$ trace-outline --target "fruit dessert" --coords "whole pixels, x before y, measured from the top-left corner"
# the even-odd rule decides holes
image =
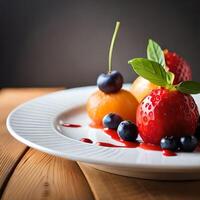
[[[179,150],[189,152],[194,151],[198,144],[198,141],[196,135],[199,129],[199,115],[198,108],[191,94],[196,94],[200,92],[200,83],[188,80],[191,79],[191,70],[184,60],[177,55],[166,50],[163,52],[159,45],[150,39],[147,50],[148,59],[141,58],[137,58],[128,62],[139,76],[136,82],[145,93],[146,97],[142,97],[143,100],[139,103],[136,114],[136,122],[130,118],[125,118],[128,120],[124,121],[122,120],[124,119],[120,113],[111,112],[105,115],[102,121],[103,126],[107,128],[104,132],[110,135],[113,139],[124,142],[124,147],[131,147],[131,143],[138,144],[133,147],[140,147],[148,150],[150,145],[153,150],[169,150],[174,152]],[[137,139],[138,133],[142,139],[142,142],[138,142]],[[104,104],[103,97],[99,99],[100,104]],[[135,93],[133,95],[137,96],[139,94]],[[173,70],[177,68],[177,72]],[[130,109],[127,113],[131,113]],[[170,153],[165,151],[166,154]]]
[[[174,151],[180,149],[184,151],[192,151],[196,148],[197,144],[197,140],[194,136],[198,126],[199,119],[199,115],[198,108],[193,98],[190,94],[195,94],[200,93],[200,83],[192,81],[184,81],[178,84],[174,84],[175,75],[171,72],[166,70],[160,63],[148,59],[140,58],[136,58],[128,62],[136,73],[140,76],[147,80],[151,83],[160,87],[152,90],[150,94],[145,97],[140,103],[137,109],[136,119],[136,123],[141,137],[145,143],[156,145],[161,145],[162,148],[169,149]],[[155,54],[159,55],[159,52],[155,52]]]
[[[157,43],[150,39],[147,49],[147,59],[143,58],[137,58],[133,59],[128,62],[139,76],[132,85],[131,92],[122,89],[123,77],[118,71],[112,71],[112,54],[114,43],[116,38],[120,23],[117,22],[110,47],[109,56],[109,69],[107,74],[104,73],[98,76],[97,82],[98,90],[91,94],[87,102],[87,112],[92,122],[92,128],[101,128],[102,134],[106,134],[112,139],[118,142],[119,145],[101,141],[96,142],[96,145],[110,147],[133,148],[141,148],[147,150],[163,151],[163,155],[168,156],[175,156],[177,151],[188,152],[192,152],[197,148],[200,138],[200,118],[198,108],[191,94],[196,94],[200,93],[200,83],[191,81],[191,70],[189,65],[178,55],[167,50],[163,51]],[[80,141],[91,144],[95,143],[90,138],[81,138]],[[75,124],[65,124],[65,127],[82,127]]]
[[[121,89],[122,87],[123,81],[123,77],[120,72],[116,71],[112,71],[112,54],[114,45],[118,30],[119,30],[120,22],[117,22],[111,43],[109,53],[109,66],[108,73],[104,73],[100,75],[97,79],[97,82],[98,90],[93,93],[89,98],[87,102],[87,107],[86,105],[87,112],[92,121],[92,122],[91,126],[98,127],[102,127],[102,120],[104,116],[110,113],[114,113],[120,115],[122,119],[129,119],[133,121],[134,123],[136,120],[136,109],[138,105],[138,103],[134,96],[128,91]]]
[[[177,54],[166,49],[163,51],[159,45],[154,41],[153,40],[149,40],[147,48],[147,58],[150,60],[157,62],[163,66],[166,70],[174,73],[175,77],[173,83],[177,84],[183,81],[191,80],[192,78],[192,73],[190,65],[180,56]],[[158,88],[160,87],[156,85],[143,78],[140,75],[133,83],[130,89],[130,90],[135,96],[139,102],[145,97],[154,89]]]

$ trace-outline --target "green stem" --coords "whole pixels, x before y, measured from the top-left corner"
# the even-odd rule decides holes
[[[120,22],[118,21],[117,20],[116,24],[112,39],[109,51],[109,71],[107,72],[111,73],[112,69],[112,54],[115,41],[120,25]]]
[[[166,85],[165,88],[171,91],[176,91],[176,89],[177,91],[176,86],[172,85]]]

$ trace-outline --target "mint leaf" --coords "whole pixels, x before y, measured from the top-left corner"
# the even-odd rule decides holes
[[[200,84],[199,82],[189,81],[184,81],[186,82],[182,82],[176,86],[176,89],[181,92],[187,94],[196,94],[200,93]]]
[[[146,59],[142,58],[136,58],[134,59],[133,59],[128,62],[132,67],[135,72],[140,76],[148,80],[152,83],[156,85],[165,87],[168,86],[171,81],[172,75],[171,75],[167,72],[165,70],[159,63]]]
[[[164,54],[160,46],[154,41],[150,39],[149,38],[147,49],[147,57],[148,59],[156,62],[160,64],[164,67],[165,65],[165,59]]]

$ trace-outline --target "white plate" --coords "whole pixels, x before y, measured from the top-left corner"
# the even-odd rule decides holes
[[[29,146],[44,152],[54,155],[73,160],[85,162],[96,168],[113,173],[129,176],[151,179],[172,180],[200,179],[200,152],[188,153],[178,153],[178,156],[170,157],[163,156],[161,152],[157,151],[149,151],[138,148],[118,148],[102,147],[91,144],[80,142],[79,139],[84,137],[88,137],[95,141],[102,141],[111,142],[114,144],[118,144],[103,133],[98,129],[93,129],[88,126],[90,121],[85,110],[85,104],[90,94],[97,89],[92,85],[91,87],[86,87],[70,89],[50,94],[30,101],[18,107],[9,114],[7,121],[7,127],[12,136]],[[60,125],[64,122],[84,125],[80,128],[65,128]],[[200,104],[200,95],[197,95],[193,97],[199,106]]]

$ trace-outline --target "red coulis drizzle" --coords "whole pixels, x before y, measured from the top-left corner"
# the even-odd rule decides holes
[[[122,140],[118,135],[118,133],[114,130],[106,128],[102,129],[104,130],[104,134],[105,133],[111,137],[113,139],[121,143],[123,143],[123,145],[117,145],[117,147],[122,147],[131,148],[135,148],[139,146],[141,144],[138,142],[130,142]]]
[[[125,147],[123,146],[115,145],[110,143],[104,142],[98,142],[95,144],[99,146],[110,147]]]
[[[161,151],[163,152],[161,153],[165,156],[175,156],[178,155],[174,152],[169,150],[165,150],[164,148],[164,150],[159,146],[154,145],[152,144],[140,143],[140,146],[139,147],[145,150]]]
[[[93,141],[91,139],[87,138],[81,138],[80,141],[87,143],[91,143],[92,145]]]
[[[123,146],[113,145],[113,147],[119,147],[134,148],[139,147],[145,150],[162,151],[163,155],[166,156],[176,156],[176,153],[168,150],[161,150],[163,149],[159,146],[154,145],[150,144],[135,142],[131,142],[123,141],[118,135],[116,131],[111,129],[105,128],[104,127],[103,131],[113,139],[122,143],[123,143]],[[107,146],[105,145],[109,146],[110,144],[110,146],[113,144],[106,143],[106,145],[104,144],[101,146]]]
[[[144,143],[140,143],[140,148],[141,148],[145,150],[149,150],[158,151],[162,151],[161,147],[159,146],[158,146],[151,144]]]
[[[78,124],[65,123],[63,124],[62,125],[62,126],[67,127],[73,128],[77,128],[82,127],[82,126]]]
[[[163,155],[166,156],[176,156],[177,154],[176,153],[169,150],[162,150]]]
[[[105,128],[104,129],[101,125],[97,125],[93,123],[90,123],[89,126],[93,128],[102,129],[103,129],[104,133],[108,135],[113,139],[123,144],[121,145],[116,145],[111,143],[103,142],[97,142],[96,145],[100,146],[109,147],[113,147],[118,148],[116,147],[123,148],[134,148],[139,147],[145,150],[162,151],[163,155],[166,156],[174,156],[178,155],[176,153],[169,150],[162,150],[160,146],[158,146],[150,144],[143,143],[137,142],[130,142],[122,140],[118,135],[116,131],[111,129]],[[72,124],[66,123],[61,126],[73,128],[78,128],[82,126],[78,124]],[[93,142],[91,139],[87,138],[81,138],[80,141],[87,143],[88,143],[92,144]]]

